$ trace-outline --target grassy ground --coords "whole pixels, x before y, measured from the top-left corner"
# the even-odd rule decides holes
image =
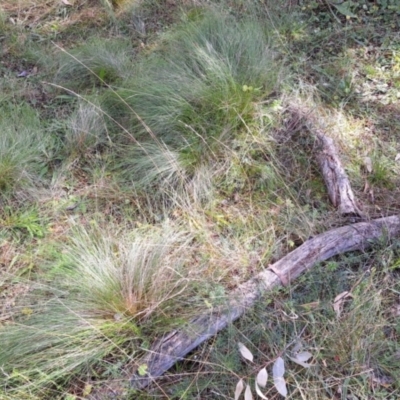
[[[223,303],[229,291],[312,236],[343,223],[331,205],[314,157],[313,141],[309,134],[288,126],[288,108],[297,102],[314,110],[318,124],[335,141],[357,197],[369,218],[397,214],[400,207],[400,11],[397,0],[334,3],[309,1],[277,2],[249,0],[193,1],[189,0],[95,1],[86,0],[48,1],[4,0],[0,12],[0,399],[89,399],[97,386],[119,379],[140,362],[140,358],[156,337],[182,325],[192,316]],[[384,237],[370,252],[348,254],[321,264],[290,286],[267,296],[245,317],[187,356],[152,387],[125,396],[134,399],[232,399],[239,378],[253,387],[257,372],[264,366],[269,372],[278,356],[284,359],[288,399],[397,399],[400,395],[400,323],[399,294],[400,240]],[[300,352],[309,352],[311,366],[300,366],[291,360]],[[238,349],[240,341],[254,354],[254,363],[243,360]],[[263,392],[272,399],[280,397],[270,377]],[[334,300],[343,292],[349,292],[343,301]]]

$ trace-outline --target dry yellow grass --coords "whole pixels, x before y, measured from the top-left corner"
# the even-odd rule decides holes
[[[16,0],[6,0],[0,6],[3,11],[8,17],[9,21],[16,26],[34,28],[38,32],[46,32],[56,29],[61,31],[73,25],[86,23],[90,26],[101,25],[107,18],[107,14],[104,8],[99,7],[98,1],[93,0],[89,1],[81,0]]]

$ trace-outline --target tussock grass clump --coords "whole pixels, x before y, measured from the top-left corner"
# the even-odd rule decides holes
[[[213,13],[204,11],[194,20],[176,28],[173,33],[165,36],[159,48],[139,62],[135,70],[135,76],[123,83],[124,88],[114,93],[109,92],[103,97],[104,110],[131,131],[136,140],[129,140],[130,146],[137,146],[138,140],[141,144],[133,161],[126,157],[122,161],[134,177],[136,168],[140,180],[142,166],[150,163],[146,181],[151,185],[162,180],[173,164],[175,169],[183,170],[189,179],[206,164],[211,165],[220,158],[221,150],[252,121],[257,111],[256,104],[266,99],[279,84],[280,65],[269,45],[268,33],[262,23],[254,18],[239,20],[220,12]],[[145,141],[161,148],[151,158],[141,147]],[[167,155],[167,168],[161,167],[159,161]],[[168,174],[175,182],[177,174]],[[177,156],[171,158],[171,151]]]
[[[187,179],[187,175],[179,158],[179,153],[171,149],[166,144],[145,143],[136,147],[129,146],[125,148],[125,152],[121,158],[121,162],[118,166],[125,178],[139,188],[147,188],[154,186],[171,193],[184,185]]]
[[[39,118],[36,112],[27,106],[20,106],[18,109],[13,106],[4,106],[0,108],[2,116],[0,120],[0,189],[3,194],[10,194],[17,190],[37,186],[40,182],[45,171],[46,163],[48,152],[51,147],[51,139],[41,126]]]
[[[104,84],[113,84],[129,76],[132,68],[132,48],[128,40],[120,39],[111,39],[109,40],[97,38],[69,52],[63,52],[60,56],[60,65],[55,76],[55,82],[70,89],[78,90],[82,90],[96,86],[101,86]]]
[[[160,49],[149,57],[145,58],[139,66],[134,78],[123,85],[127,88],[121,92],[121,96],[159,138],[168,143],[181,144],[183,136],[186,140],[218,138],[228,129],[233,130],[241,126],[242,120],[249,120],[254,114],[253,102],[266,97],[276,88],[279,65],[276,61],[274,53],[269,49],[267,32],[259,21],[251,19],[239,22],[232,17],[221,14],[204,13],[197,21],[187,23],[166,37]],[[132,115],[135,127],[147,137],[148,133],[141,121]]]
[[[171,226],[166,225],[161,230],[153,229],[146,233],[139,234],[131,238],[127,237],[116,240],[110,236],[95,232],[90,233],[84,230],[79,231],[72,239],[72,243],[68,255],[71,265],[65,272],[72,287],[80,293],[90,307],[106,315],[112,315],[120,313],[140,322],[154,314],[163,314],[171,299],[182,294],[188,295],[187,286],[189,282],[189,277],[185,271],[185,263],[189,248],[189,244],[192,239],[188,232],[182,232]]]
[[[162,143],[146,142],[138,146],[127,146],[123,148],[116,163],[116,170],[125,182],[127,182],[140,193],[146,193],[150,203],[157,206],[178,203],[180,207],[188,202],[200,203],[211,199],[214,188],[213,179],[216,171],[205,160],[194,167],[189,164],[190,160],[185,159],[184,149],[180,152],[172,147]]]
[[[120,321],[112,320],[95,316],[92,312],[88,311],[81,302],[63,298],[62,293],[39,307],[22,309],[25,316],[19,318],[18,324],[10,325],[0,330],[2,345],[0,353],[1,379],[9,394],[23,390],[32,393],[46,393],[46,389],[55,389],[58,384],[67,384],[78,374],[84,375],[91,372],[93,366],[97,364],[105,357],[119,350],[125,345],[125,349],[137,339],[137,329],[135,325],[125,319]],[[132,347],[129,353],[134,354]]]
[[[115,356],[122,357],[126,362],[138,352],[140,343],[148,338],[142,335],[159,330],[168,329],[177,324],[186,312],[182,306],[193,297],[193,284],[196,280],[192,272],[187,270],[188,255],[192,238],[190,234],[175,227],[165,225],[161,228],[138,232],[131,236],[117,238],[96,228],[75,230],[58,266],[51,273],[52,286],[33,283],[29,292],[19,300],[15,320],[0,328],[0,369],[1,379],[11,394],[14,390],[28,389],[34,393],[68,383],[74,376],[87,374],[105,358]],[[193,306],[188,313],[194,312]]]
[[[6,26],[7,16],[4,10],[0,7],[0,29],[4,30],[4,31],[6,30]]]
[[[67,123],[67,130],[65,136],[65,151],[71,156],[84,156],[94,151],[102,145],[111,143],[111,139],[108,135],[107,127],[101,110],[93,104],[82,101],[73,115],[69,119]]]

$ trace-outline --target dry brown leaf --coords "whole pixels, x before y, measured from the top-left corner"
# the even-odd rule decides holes
[[[336,296],[334,300],[333,307],[337,317],[339,318],[341,314],[343,307],[345,299],[349,297],[353,297],[351,293],[347,291],[345,291],[340,294]]]
[[[365,157],[364,160],[364,164],[365,168],[368,173],[372,173],[373,169],[372,165],[372,161],[370,157]]]
[[[370,188],[369,182],[366,180],[364,186],[363,193],[368,193],[368,192]]]

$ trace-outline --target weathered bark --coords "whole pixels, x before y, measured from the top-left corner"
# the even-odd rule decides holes
[[[238,287],[230,296],[226,306],[217,309],[213,312],[194,318],[185,329],[173,331],[156,342],[148,353],[138,364],[147,366],[147,374],[143,378],[136,373],[131,380],[131,388],[144,388],[192,350],[238,318],[264,294],[280,284],[286,285],[319,262],[326,260],[336,255],[355,250],[362,251],[370,247],[373,242],[383,237],[389,238],[400,235],[400,216],[392,216],[368,222],[362,222],[337,228],[321,234],[309,240],[253,278]]]
[[[343,167],[341,162],[333,140],[322,131],[313,120],[315,119],[312,111],[296,106],[292,106],[290,110],[291,116],[291,121],[290,125],[293,126],[304,124],[310,133],[315,137],[318,146],[316,158],[322,174],[328,193],[329,198],[334,207],[338,208],[341,215],[346,216],[354,216],[363,217],[363,213],[358,206],[347,175]]]
[[[363,213],[362,213],[357,204],[346,173],[342,165],[336,150],[333,140],[325,135],[320,131],[317,130],[314,132],[321,146],[321,150],[317,157],[317,161],[321,170],[328,192],[330,200],[335,207],[337,207],[342,215],[352,215],[361,217]]]

